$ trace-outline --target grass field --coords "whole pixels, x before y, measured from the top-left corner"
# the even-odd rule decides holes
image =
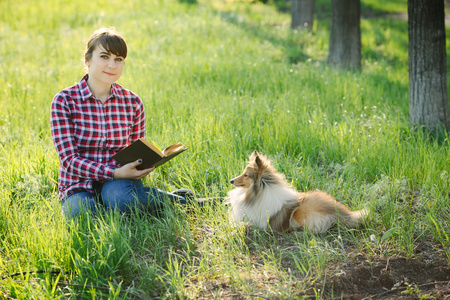
[[[35,299],[144,299],[156,298],[223,299],[269,299],[306,298],[329,299],[353,295],[365,297],[391,290],[389,296],[440,297],[449,292],[450,256],[450,145],[447,137],[430,137],[421,131],[411,131],[408,124],[408,48],[407,21],[389,19],[389,13],[407,12],[406,1],[388,1],[362,0],[362,18],[362,72],[336,70],[327,66],[330,14],[329,1],[317,1],[317,18],[312,32],[291,32],[290,16],[272,4],[265,5],[241,1],[125,1],[1,0],[0,5],[0,277],[0,298]],[[85,40],[100,26],[113,26],[126,37],[130,52],[120,84],[142,96],[147,114],[147,137],[161,147],[180,141],[190,150],[158,169],[145,179],[145,184],[168,190],[184,187],[194,190],[199,197],[225,196],[232,187],[228,181],[241,172],[250,153],[255,149],[269,157],[297,190],[323,189],[354,209],[369,208],[372,212],[362,228],[353,230],[338,226],[324,234],[314,235],[305,232],[277,233],[235,227],[230,224],[225,205],[187,212],[184,207],[170,207],[158,218],[139,211],[128,216],[112,211],[95,217],[83,216],[75,221],[66,221],[61,214],[57,191],[59,161],[50,138],[49,115],[51,100],[58,91],[79,81],[83,74],[83,52]],[[204,230],[205,226],[213,227],[213,233]]]

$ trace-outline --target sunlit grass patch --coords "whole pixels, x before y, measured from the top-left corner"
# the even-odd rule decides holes
[[[363,12],[375,11],[377,18],[363,18],[361,23],[363,66],[361,72],[342,71],[327,67],[329,24],[327,3],[318,1],[318,16],[312,32],[290,31],[290,14],[271,5],[246,1],[198,1],[191,5],[185,1],[78,2],[56,1],[44,2],[7,0],[0,2],[0,276],[38,270],[45,272],[10,277],[0,282],[0,297],[25,298],[169,298],[258,297],[273,298],[332,297],[327,284],[340,276],[356,261],[365,270],[380,261],[386,266],[391,257],[403,256],[412,262],[428,251],[449,261],[450,158],[448,136],[432,137],[408,128],[407,22],[384,17],[384,12],[406,11],[405,1],[362,1]],[[143,180],[145,184],[170,191],[179,188],[190,188],[200,197],[224,197],[232,187],[229,180],[240,174],[253,149],[267,155],[292,186],[301,191],[320,189],[326,191],[353,209],[368,208],[371,213],[360,229],[350,229],[337,225],[325,234],[315,235],[305,232],[274,233],[231,224],[225,204],[201,208],[170,207],[159,217],[138,210],[129,215],[111,211],[94,217],[86,215],[75,222],[67,222],[62,216],[57,195],[58,160],[49,133],[49,113],[51,100],[58,91],[79,81],[83,73],[83,49],[86,38],[99,26],[113,26],[126,37],[130,52],[120,83],[140,95],[144,102],[147,116],[147,137],[161,147],[180,141],[190,149]]]

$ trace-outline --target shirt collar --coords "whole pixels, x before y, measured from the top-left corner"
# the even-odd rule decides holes
[[[81,80],[78,85],[81,94],[82,100],[86,100],[93,96],[93,95],[89,88],[87,84],[88,76],[88,74],[86,74]]]
[[[116,99],[120,99],[119,85],[115,83],[113,83],[112,86],[111,91],[111,95],[113,95]]]
[[[93,97],[93,95],[88,86],[87,82],[89,75],[85,74],[81,80],[78,85],[81,93],[82,100],[86,100],[92,97]],[[115,98],[120,99],[120,95],[119,88],[118,84],[114,83],[112,85],[110,99],[112,94]]]

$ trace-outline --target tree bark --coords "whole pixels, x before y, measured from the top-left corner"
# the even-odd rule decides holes
[[[431,130],[435,130],[437,127],[442,126],[449,132],[449,112],[447,82],[446,41],[444,4],[444,0],[408,0],[408,21],[409,51],[409,119],[412,124],[424,126]]]
[[[361,41],[360,18],[360,0],[331,0],[332,11],[332,15],[330,35],[330,41],[328,61],[329,65],[335,65],[343,69],[348,68],[361,69]]]
[[[303,28],[308,30],[312,30],[313,25],[314,7],[314,0],[293,0],[291,4],[291,29],[297,29],[297,28],[301,29]]]

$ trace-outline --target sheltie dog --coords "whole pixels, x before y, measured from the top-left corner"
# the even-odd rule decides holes
[[[357,227],[367,214],[367,210],[352,211],[346,206],[338,202],[331,196],[323,191],[297,192],[286,181],[284,175],[277,172],[271,165],[269,160],[255,150],[249,157],[249,162],[241,175],[230,181],[236,188],[229,192],[227,201],[231,208],[230,217],[239,222],[247,222],[262,229],[270,227],[276,231],[282,231],[296,229],[303,229],[315,233],[321,233],[326,231],[336,222],[351,227]]]

